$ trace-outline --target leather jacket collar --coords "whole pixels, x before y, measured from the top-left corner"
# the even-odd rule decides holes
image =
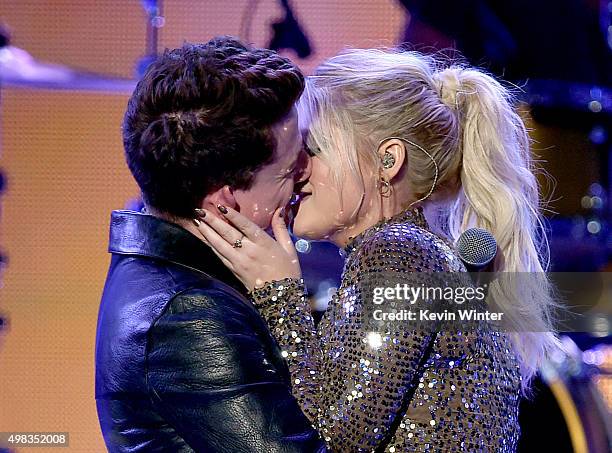
[[[246,289],[242,284],[214,253],[210,248],[188,231],[176,224],[171,223],[154,216],[133,211],[125,210],[117,210],[112,212],[111,217],[110,234],[108,251],[114,254],[142,256],[162,260],[182,266],[204,273],[233,287],[241,293],[246,295]]]

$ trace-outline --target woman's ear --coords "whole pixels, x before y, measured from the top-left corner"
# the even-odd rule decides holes
[[[389,139],[381,143],[377,151],[380,162],[381,173],[387,181],[392,181],[394,177],[398,175],[404,164],[406,157],[406,150],[404,142],[399,139]]]

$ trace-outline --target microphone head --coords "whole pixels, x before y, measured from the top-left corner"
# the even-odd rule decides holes
[[[477,268],[483,268],[495,258],[497,251],[497,242],[490,232],[481,228],[469,228],[460,235],[456,243],[457,250],[460,258],[465,264]]]

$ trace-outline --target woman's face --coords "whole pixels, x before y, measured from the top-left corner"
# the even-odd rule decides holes
[[[373,189],[376,183],[374,175],[369,171],[362,174],[363,182],[357,177],[349,175],[340,178],[340,187],[331,179],[331,170],[322,157],[313,156],[311,162],[311,173],[309,178],[299,190],[300,200],[298,209],[294,219],[293,232],[297,236],[313,240],[329,240],[341,244],[346,238],[358,234],[359,225],[364,221],[364,217],[372,216]]]

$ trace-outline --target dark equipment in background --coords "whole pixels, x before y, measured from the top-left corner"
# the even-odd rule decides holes
[[[519,452],[526,452],[540,451],[543,442],[546,446],[546,450],[558,453],[608,453],[612,448],[612,428],[609,413],[610,397],[609,388],[611,381],[612,345],[603,345],[584,352],[568,337],[564,337],[563,342],[568,354],[559,355],[551,360],[542,367],[540,375],[533,383],[533,398],[522,400],[519,415],[521,434],[518,448]]]
[[[10,45],[11,34],[7,26],[4,24],[0,22],[0,48]]]
[[[155,61],[158,55],[159,39],[159,29],[164,26],[165,22],[162,10],[163,4],[163,0],[140,0],[141,3],[145,11],[147,19],[146,34],[146,44],[145,55],[137,62],[136,75],[139,78],[143,76],[149,65]]]
[[[412,48],[428,50],[454,48],[460,51],[472,64],[482,66],[506,80],[519,81],[530,79],[552,79],[599,85],[612,85],[612,57],[608,43],[606,16],[609,0],[516,0],[511,2],[500,0],[398,0],[410,14],[410,20],[400,40]]]
[[[288,0],[280,0],[280,3],[285,13],[285,17],[280,21],[276,22],[271,25],[273,30],[273,36],[268,47],[273,50],[277,50],[285,49],[294,50],[300,58],[305,58],[311,55],[312,49],[308,38],[297,20]]]

